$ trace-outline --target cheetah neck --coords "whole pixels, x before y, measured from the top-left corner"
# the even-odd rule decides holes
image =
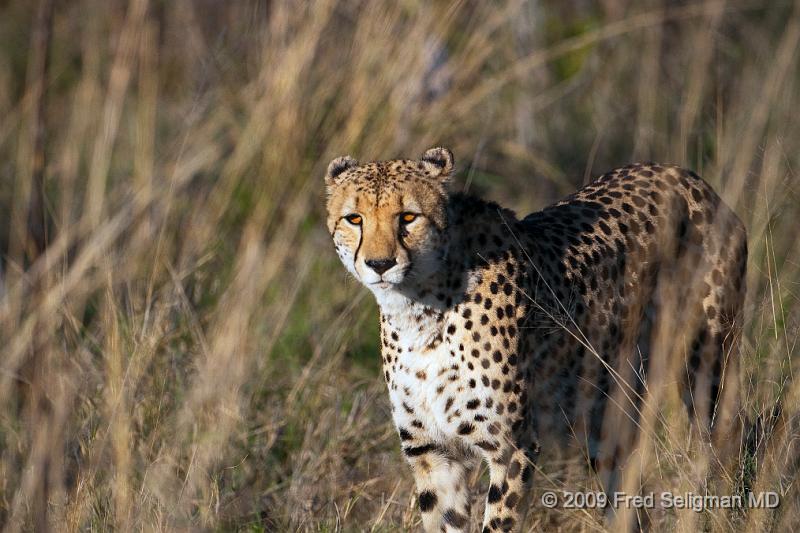
[[[446,303],[447,297],[441,298],[444,294],[443,284],[439,285],[437,275],[423,283],[410,287],[405,287],[401,290],[386,290],[376,294],[376,299],[380,308],[382,325],[400,337],[399,343],[405,352],[417,353],[434,346],[441,340],[444,318],[447,308]]]

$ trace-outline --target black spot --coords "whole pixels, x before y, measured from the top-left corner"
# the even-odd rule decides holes
[[[492,484],[489,489],[488,493],[487,498],[488,503],[496,503],[501,499],[502,495],[501,489],[496,485]]]
[[[419,505],[421,512],[427,512],[433,509],[433,508],[437,502],[437,498],[436,494],[431,491],[426,491],[420,492],[419,499]]]
[[[504,504],[508,509],[512,509],[515,507],[519,500],[519,495],[516,493],[512,493],[507,496],[506,497]]]
[[[512,531],[514,527],[515,521],[513,517],[505,517],[501,522],[500,528],[504,533]]]
[[[458,529],[463,528],[467,523],[467,517],[459,513],[455,510],[451,508],[445,511],[443,518],[446,523]]]
[[[403,450],[404,454],[409,457],[414,457],[426,454],[426,453],[437,450],[437,446],[433,444],[427,444],[422,446],[412,447],[405,447]]]
[[[523,470],[521,480],[522,478],[523,483],[527,483],[531,478],[532,474],[532,470],[531,465],[526,465],[524,469]]]
[[[474,444],[476,445],[476,446],[486,451],[493,452],[491,451],[496,451],[498,448],[497,444],[492,443],[487,441],[480,441]]]
[[[474,430],[475,429],[473,425],[467,422],[463,422],[458,428],[458,434],[461,435],[467,435],[471,434]]]
[[[401,440],[410,440],[413,438],[411,434],[405,429],[400,427],[399,431],[399,435]]]

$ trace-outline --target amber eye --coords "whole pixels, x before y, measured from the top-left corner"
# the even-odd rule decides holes
[[[401,215],[401,219],[403,223],[410,223],[414,221],[417,217],[417,215],[412,213],[405,213]]]
[[[357,225],[361,225],[362,221],[362,219],[361,215],[355,214],[352,214],[345,216],[345,218],[350,224]]]

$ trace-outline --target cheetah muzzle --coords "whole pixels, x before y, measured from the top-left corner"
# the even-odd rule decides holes
[[[413,470],[424,527],[428,531],[464,530],[470,526],[467,475],[476,457],[489,464],[490,479],[482,530],[517,530],[521,524],[537,451],[576,449],[594,465],[600,485],[607,491],[624,483],[620,472],[639,444],[643,402],[661,389],[647,380],[657,373],[683,397],[694,425],[713,445],[722,448],[735,430],[738,408],[738,346],[747,251],[745,230],[736,216],[697,174],[670,165],[638,164],[616,169],[598,178],[564,200],[519,220],[511,210],[471,196],[448,192],[447,183],[455,165],[451,151],[433,147],[418,160],[397,160],[361,163],[348,156],[335,159],[326,172],[328,227],[343,265],[374,294],[380,309],[383,371],[404,456]]]

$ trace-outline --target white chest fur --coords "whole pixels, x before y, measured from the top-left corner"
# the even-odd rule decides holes
[[[384,366],[395,422],[399,428],[413,428],[425,431],[433,440],[446,441],[456,436],[459,423],[459,413],[464,411],[463,400],[472,372],[464,363],[458,346],[448,341],[448,336],[444,334],[450,318],[458,319],[449,312],[441,313],[397,295],[386,295],[378,299],[382,314]]]

